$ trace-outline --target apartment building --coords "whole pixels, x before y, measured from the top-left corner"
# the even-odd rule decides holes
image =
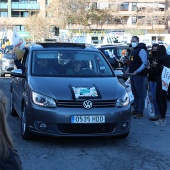
[[[90,29],[85,32],[83,31],[81,26],[74,25],[70,25],[66,29],[73,35],[81,36],[88,34],[99,39],[106,34],[111,31],[118,35],[122,34],[128,30],[135,29],[139,29],[144,30],[145,34],[149,34],[157,37],[161,37],[165,41],[169,43],[170,23],[170,14],[168,14],[170,10],[170,0],[112,0],[91,0],[91,4],[97,8],[109,7],[113,3],[119,3],[120,7],[118,14],[121,18],[120,20],[110,21],[101,26],[91,25]],[[25,21],[28,16],[29,12],[41,11],[45,14],[45,9],[49,2],[49,0],[0,0],[0,39],[2,39],[6,36],[10,35],[11,30],[9,29],[11,25],[17,27],[19,32],[21,36],[26,37],[28,33],[26,32],[24,26]],[[157,16],[162,17],[162,22],[151,22],[151,20],[145,20],[143,23],[137,24],[137,21],[142,18],[140,15],[149,15],[149,13],[141,14],[141,9],[144,9],[148,7],[151,8],[158,9]],[[6,26],[8,22],[9,26]],[[152,16],[148,16],[148,18],[150,17]]]
[[[36,11],[41,11],[45,13],[45,8],[47,4],[47,1],[45,0],[0,0],[0,39],[1,41],[4,37],[10,39],[11,39],[12,35],[12,29],[13,27],[17,28],[17,30],[20,36],[23,37],[28,37],[29,35],[29,33],[25,31],[24,25],[27,18],[30,12],[34,13]]]

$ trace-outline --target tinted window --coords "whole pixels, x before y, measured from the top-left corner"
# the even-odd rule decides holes
[[[57,50],[59,51],[35,51],[33,52],[32,61],[32,73],[33,75],[42,76],[70,76],[74,77],[79,76],[93,76],[91,77],[100,76],[113,76],[113,73],[111,69],[106,61],[100,53],[96,52],[76,51],[63,51]]]

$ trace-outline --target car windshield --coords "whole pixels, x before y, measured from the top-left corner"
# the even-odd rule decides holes
[[[32,65],[31,63],[32,68],[31,71],[33,76],[50,76],[79,77],[87,77],[85,76],[92,77],[97,77],[101,76],[106,77],[114,76],[114,74],[111,68],[106,61],[102,55],[98,52],[78,51],[61,51],[57,50],[59,51],[33,51],[32,58]]]

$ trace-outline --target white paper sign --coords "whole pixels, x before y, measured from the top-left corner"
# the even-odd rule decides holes
[[[98,97],[98,94],[95,88],[96,87],[72,87],[75,95],[76,99],[80,97]]]
[[[168,89],[170,81],[170,68],[166,68],[168,67],[163,66],[163,69],[161,77],[162,81],[162,90],[168,91]]]
[[[130,78],[129,76],[125,83],[125,85],[130,86],[131,86]]]
[[[155,110],[153,100],[152,95],[149,89],[147,92],[147,95],[145,101],[145,107],[147,110],[150,116],[153,117],[155,116]]]
[[[130,77],[129,77],[125,83],[126,87],[127,85],[126,89],[128,93],[129,98],[131,103],[133,103],[134,99],[134,96],[132,92],[131,86]]]
[[[115,58],[115,56],[116,55],[112,54],[112,52],[108,51],[108,53],[110,57],[111,58]]]
[[[21,50],[25,47],[26,43],[24,39],[21,38],[18,34],[15,29],[13,30],[12,41],[14,48],[17,47],[21,49]]]

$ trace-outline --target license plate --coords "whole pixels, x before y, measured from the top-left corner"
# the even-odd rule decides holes
[[[105,116],[101,115],[97,115],[99,116],[71,116],[71,123],[105,123]]]

